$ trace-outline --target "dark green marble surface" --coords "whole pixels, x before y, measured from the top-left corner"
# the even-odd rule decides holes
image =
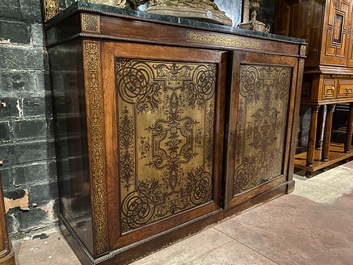
[[[73,4],[58,14],[58,15],[51,19],[46,23],[46,28],[50,28],[54,24],[73,13],[80,11],[91,11],[97,13],[103,14],[107,14],[115,16],[131,17],[132,19],[143,20],[152,20],[160,22],[180,24],[195,28],[199,28],[214,31],[237,34],[239,35],[264,37],[272,39],[281,40],[292,42],[301,43],[307,43],[304,39],[295,38],[267,33],[263,33],[259,32],[242,29],[236,27],[232,27],[220,25],[213,23],[177,17],[153,14],[141,11],[137,11],[119,8],[112,6],[78,1]]]

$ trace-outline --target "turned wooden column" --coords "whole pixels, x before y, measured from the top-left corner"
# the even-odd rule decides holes
[[[320,107],[321,106],[312,106],[311,109],[311,116],[309,134],[308,144],[307,153],[307,166],[308,166],[312,167],[314,159],[314,155],[316,139],[317,129],[318,115],[318,111]]]
[[[352,141],[353,127],[353,103],[350,103],[350,109],[348,117],[347,125],[346,138],[345,145],[344,147],[345,153],[350,153],[351,145]]]
[[[322,161],[328,161],[329,147],[330,147],[331,137],[332,128],[333,114],[335,108],[335,104],[329,104],[327,108],[327,115],[325,125],[324,137],[322,151]]]
[[[315,148],[318,149],[322,147],[322,145],[323,137],[322,137],[325,121],[325,105],[321,106],[320,106],[318,114],[317,132],[316,143]]]
[[[7,228],[5,210],[4,204],[4,200],[2,186],[2,181],[1,172],[0,175],[0,265],[15,265],[15,257],[12,245],[8,235]],[[2,166],[2,161],[0,161],[0,166]]]

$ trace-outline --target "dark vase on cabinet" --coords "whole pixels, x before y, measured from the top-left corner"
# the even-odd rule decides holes
[[[275,33],[307,39],[308,43],[308,54],[305,63],[302,94],[302,104],[311,106],[311,118],[307,151],[296,155],[295,167],[308,170],[306,175],[310,176],[313,172],[353,156],[352,148],[353,114],[353,60],[352,17],[352,4],[351,0],[297,1],[276,0],[276,8]],[[344,144],[331,142],[332,122],[336,104],[349,103],[350,108],[348,116]],[[322,147],[319,143],[321,134],[319,129],[324,124],[323,132]],[[327,108],[326,120],[323,120],[323,111],[325,104]]]
[[[183,19],[151,15],[94,4],[78,2],[46,24],[47,44],[49,53],[54,106],[62,230],[83,264],[121,264],[129,261],[251,206],[291,191],[295,185],[292,176],[295,145],[295,125],[299,110],[301,80],[306,43],[299,39],[279,37],[272,35],[265,37],[257,33]]]

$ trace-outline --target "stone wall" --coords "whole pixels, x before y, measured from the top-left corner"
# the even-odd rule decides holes
[[[57,219],[57,183],[55,163],[55,151],[53,133],[50,88],[48,80],[48,60],[43,37],[43,27],[40,0],[7,0],[0,2],[0,99],[1,103],[0,112],[0,160],[4,160],[4,165],[1,169],[8,222],[8,230],[14,236],[20,236],[25,233],[53,225]]]

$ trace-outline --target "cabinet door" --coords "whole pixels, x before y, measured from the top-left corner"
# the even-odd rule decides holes
[[[248,53],[235,53],[234,59],[233,80],[230,109],[229,122],[228,148],[227,152],[228,160],[226,204],[227,208],[238,205],[287,181],[289,168],[289,157],[291,150],[291,140],[294,135],[293,123],[294,115],[294,101],[296,97],[297,67],[297,61],[293,58],[281,58],[277,56]]]
[[[108,211],[111,248],[115,249],[157,234],[192,220],[215,212],[221,208],[221,187],[224,122],[224,106],[226,53],[221,51],[212,51],[189,48],[181,48],[141,44],[106,42],[103,45],[103,78],[106,124],[109,203]]]
[[[347,60],[349,45],[349,32],[351,20],[351,0],[327,0],[327,4],[326,9],[324,23],[322,43],[321,59],[321,63],[325,64],[334,65],[347,65]]]

